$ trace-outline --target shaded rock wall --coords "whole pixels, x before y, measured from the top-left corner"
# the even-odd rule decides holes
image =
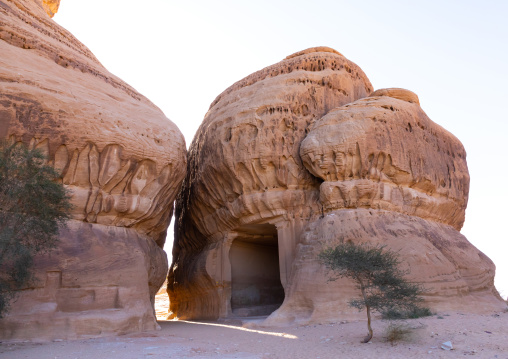
[[[156,328],[152,310],[153,301],[156,293],[167,273],[167,257],[154,241],[129,228],[98,225],[73,220],[68,223],[68,228],[61,230],[59,246],[47,255],[37,257],[35,262],[36,276],[34,283],[22,290],[17,299],[12,305],[12,309],[0,322],[0,337],[4,339],[35,339],[39,340],[88,338],[106,335],[119,335],[137,331],[152,330]]]
[[[61,247],[47,257],[38,258],[36,269],[39,280],[20,294],[7,317],[0,321],[0,326],[6,329],[0,335],[5,338],[36,338],[44,333],[44,337],[81,337],[140,330],[156,327],[151,300],[166,275],[167,261],[162,248],[173,209],[173,202],[185,174],[186,158],[185,142],[179,130],[157,107],[131,87],[107,71],[84,45],[50,19],[45,10],[56,11],[58,2],[50,1],[18,0],[0,3],[0,136],[14,142],[18,141],[39,149],[48,156],[49,163],[61,172],[60,180],[72,193],[73,209],[69,229],[61,233]],[[50,297],[42,295],[53,275],[59,278],[60,288]],[[44,314],[27,316],[25,310],[34,301],[38,303],[35,308],[45,308]],[[37,325],[38,331],[26,330],[30,325]],[[83,326],[80,317],[89,324]]]
[[[215,318],[237,315],[231,308],[232,290],[231,278],[235,278],[235,240],[262,244],[270,237],[278,241],[280,278],[285,292],[284,304],[264,322],[273,325],[280,324],[331,321],[357,315],[344,304],[354,295],[354,285],[346,280],[329,285],[316,256],[321,249],[342,241],[373,242],[401,251],[405,263],[411,270],[410,280],[419,281],[428,286],[427,302],[434,310],[456,308],[474,311],[498,309],[504,306],[493,285],[494,264],[457,232],[463,225],[468,196],[469,182],[465,151],[459,140],[429,119],[420,107],[417,95],[407,90],[394,88],[372,91],[372,87],[360,68],[332,49],[321,47],[301,51],[238,82],[225,91],[213,102],[190,148],[187,177],[177,201],[174,255],[167,286],[171,301],[170,316],[182,318]],[[255,314],[259,308],[247,307],[240,311]],[[252,281],[253,293],[262,288]]]

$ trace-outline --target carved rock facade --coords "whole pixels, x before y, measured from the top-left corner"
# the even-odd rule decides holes
[[[128,85],[107,71],[86,47],[48,17],[57,12],[59,1],[16,0],[0,3],[0,137],[23,143],[39,149],[47,155],[50,164],[61,172],[60,180],[72,193],[72,218],[67,228],[61,231],[59,249],[36,259],[36,280],[33,286],[22,291],[6,317],[0,320],[0,337],[7,339],[75,338],[120,333],[157,328],[151,302],[167,274],[167,258],[162,248],[173,209],[173,202],[185,175],[186,157],[185,142],[179,130],[158,108]]]
[[[469,179],[463,146],[455,137],[431,121],[421,109],[417,95],[404,89],[386,89],[375,91],[360,68],[333,49],[321,47],[301,51],[238,82],[222,93],[212,104],[190,148],[187,177],[177,200],[175,239],[168,288],[171,304],[171,316],[182,318],[211,318],[271,314],[265,324],[278,324],[331,321],[358,314],[346,305],[355,290],[351,282],[341,281],[327,284],[326,274],[317,261],[317,255],[323,248],[342,241],[381,243],[400,251],[412,272],[411,279],[423,282],[428,290],[426,297],[432,309],[457,308],[476,310],[499,308],[503,305],[493,286],[494,264],[457,232],[462,227],[468,197]]]

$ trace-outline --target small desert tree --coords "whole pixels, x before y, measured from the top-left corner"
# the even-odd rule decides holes
[[[368,334],[363,341],[365,343],[369,342],[374,334],[371,325],[371,311],[375,310],[385,315],[392,315],[397,312],[401,317],[413,317],[415,313],[420,313],[420,316],[429,315],[430,311],[426,308],[420,308],[419,304],[422,300],[419,296],[423,290],[419,285],[411,283],[404,279],[405,272],[397,268],[400,263],[397,253],[387,250],[382,246],[373,247],[362,244],[354,244],[348,242],[322,251],[319,255],[319,259],[334,275],[329,280],[335,280],[340,277],[350,278],[356,282],[361,293],[361,297],[350,301],[349,305],[360,310],[366,308],[368,323]]]
[[[57,244],[59,227],[68,219],[71,206],[69,201],[70,197],[63,185],[54,181],[58,176],[57,172],[50,166],[46,165],[44,156],[37,150],[31,150],[20,144],[9,145],[5,143],[0,143],[0,318],[8,309],[10,301],[14,298],[16,291],[27,285],[32,278],[31,269],[35,255],[49,250]]]

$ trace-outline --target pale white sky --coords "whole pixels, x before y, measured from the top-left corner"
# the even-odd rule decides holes
[[[224,89],[249,74],[279,61],[288,55],[308,47],[321,46],[332,47],[360,66],[370,79],[375,89],[390,87],[408,88],[419,95],[421,106],[431,119],[457,136],[465,146],[471,179],[470,196],[463,233],[471,242],[491,258],[497,265],[496,285],[506,298],[508,294],[508,235],[505,227],[508,192],[505,182],[508,178],[508,165],[503,165],[508,139],[508,129],[506,85],[508,81],[508,20],[508,1],[432,0],[416,2],[404,0],[366,1],[299,1],[259,0],[255,1],[91,0],[62,0],[59,11],[53,19],[70,31],[92,51],[107,69],[127,82],[157,105],[180,129],[189,145],[210,104]],[[165,249],[171,257],[171,234]]]

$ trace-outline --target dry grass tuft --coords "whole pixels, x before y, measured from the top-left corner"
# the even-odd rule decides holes
[[[413,332],[412,328],[407,325],[408,324],[391,323],[386,329],[385,335],[386,341],[393,345],[398,342],[409,342],[412,338]]]

